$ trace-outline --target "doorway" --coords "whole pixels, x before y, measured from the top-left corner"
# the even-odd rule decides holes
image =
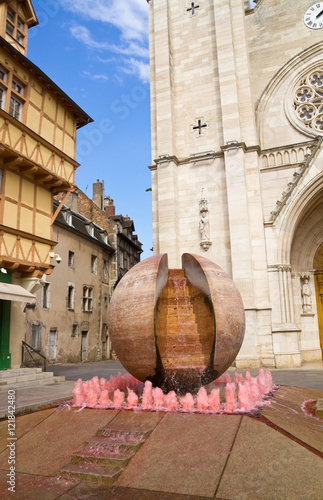
[[[49,333],[49,344],[48,355],[49,359],[55,359],[56,357],[56,346],[57,330],[55,329],[51,329]]]
[[[87,361],[88,349],[88,331],[82,331],[81,344],[81,361]]]

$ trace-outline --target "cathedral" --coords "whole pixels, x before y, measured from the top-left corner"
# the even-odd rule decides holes
[[[251,3],[247,0],[147,0],[149,9],[151,86],[152,165],[153,245],[155,254],[168,253],[169,268],[181,268],[181,255],[186,252],[202,255],[217,263],[233,278],[242,296],[246,318],[246,332],[244,342],[236,361],[237,367],[295,367],[322,360],[323,338],[323,34],[323,3],[310,0],[260,0]]]

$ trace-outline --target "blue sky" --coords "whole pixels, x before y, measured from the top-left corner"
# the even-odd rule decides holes
[[[148,6],[146,0],[32,0],[40,25],[29,30],[29,37],[27,57],[38,66],[80,106],[94,119],[94,123],[86,126],[78,131],[77,161],[81,163],[76,175],[76,184],[92,198],[92,184],[98,179],[105,182],[105,193],[114,199],[117,213],[128,214],[134,221],[137,234],[144,247],[143,259],[152,255],[151,193],[145,190],[151,186],[150,172],[147,166],[151,164],[150,141],[149,57],[148,50]]]

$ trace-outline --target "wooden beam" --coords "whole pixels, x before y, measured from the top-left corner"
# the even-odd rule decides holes
[[[4,166],[8,166],[10,167],[19,165],[22,163],[23,159],[22,157],[18,155],[15,155],[5,159],[4,160],[3,162]]]
[[[52,217],[50,225],[52,225],[55,221],[57,217],[64,205],[69,195],[75,191],[76,187],[74,186],[68,191],[67,191],[64,197],[61,201]]]

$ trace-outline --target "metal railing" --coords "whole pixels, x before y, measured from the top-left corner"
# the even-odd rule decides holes
[[[30,365],[32,365],[38,367],[42,365],[43,365],[43,371],[46,372],[46,357],[36,350],[31,346],[25,342],[23,340],[22,342],[22,362],[21,367],[30,367]],[[38,355],[41,358],[37,358]]]

